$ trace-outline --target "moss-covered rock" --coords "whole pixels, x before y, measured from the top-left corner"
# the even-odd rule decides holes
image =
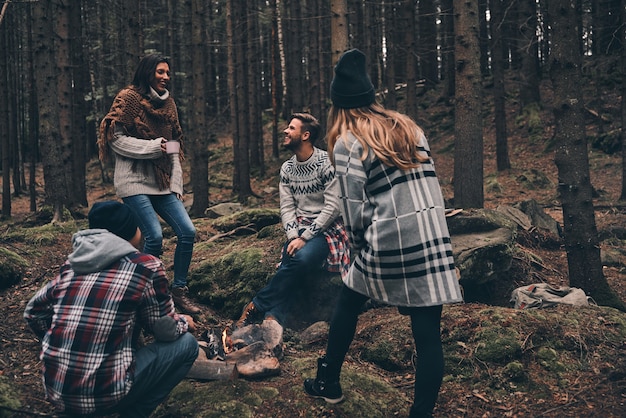
[[[28,262],[23,258],[14,252],[0,246],[0,290],[5,289],[19,282],[28,266]]]
[[[18,410],[21,406],[21,402],[19,401],[18,394],[14,391],[15,386],[11,383],[7,377],[0,374],[0,418],[6,418],[13,417],[14,413],[10,410]]]
[[[197,295],[199,301],[220,312],[223,316],[235,319],[240,313],[242,308],[267,282],[270,277],[275,271],[275,266],[263,259],[264,253],[261,248],[246,248],[241,250],[234,249],[228,254],[218,259],[212,259],[203,263],[190,274],[189,286],[191,291]]]
[[[518,334],[516,331],[498,327],[497,329],[489,329],[481,330],[478,336],[482,342],[477,346],[476,357],[482,361],[502,364],[506,364],[510,361],[518,358],[521,353],[521,347]]]
[[[254,208],[235,213],[229,216],[223,216],[218,218],[211,222],[216,229],[222,232],[226,232],[242,226],[251,225],[258,231],[267,226],[275,224],[280,222],[280,212],[278,209],[266,208]]]

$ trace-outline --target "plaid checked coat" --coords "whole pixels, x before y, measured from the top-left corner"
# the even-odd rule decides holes
[[[347,136],[340,138],[335,145],[333,152],[337,176],[340,186],[341,210],[350,241],[352,253],[354,260],[347,275],[343,280],[348,287],[375,300],[396,306],[413,307],[438,305],[463,301],[455,270],[450,238],[445,218],[445,205],[432,160],[421,164],[418,168],[406,171],[383,165],[372,151],[362,161],[363,149],[359,141],[349,132]],[[420,151],[431,157],[426,138],[422,137]]]

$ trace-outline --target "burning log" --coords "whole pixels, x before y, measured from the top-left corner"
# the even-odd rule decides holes
[[[187,377],[212,380],[219,379],[231,379],[240,375],[248,377],[258,377],[273,376],[280,373],[280,361],[283,357],[283,327],[277,322],[273,320],[266,320],[259,324],[253,324],[237,329],[231,333],[231,329],[227,327],[222,331],[212,329],[204,332],[198,342],[204,359],[198,357]]]
[[[243,347],[248,346],[256,342],[262,341],[272,353],[276,357],[280,360],[283,356],[283,342],[282,338],[283,334],[283,328],[276,320],[265,320],[260,324],[254,324],[235,330],[230,336],[233,346],[238,347]]]
[[[254,324],[235,330],[230,336],[230,340],[234,347],[243,347],[232,351],[227,350],[226,359],[227,362],[235,362],[239,373],[244,376],[251,377],[263,377],[276,375],[280,373],[280,360],[283,356],[283,328],[276,320],[264,320],[260,325]]]
[[[238,329],[231,333],[231,329],[227,327],[222,333],[215,330],[206,331],[202,334],[200,344],[205,354],[212,363],[217,363],[233,365],[236,369],[237,374],[247,377],[262,377],[280,374],[280,360],[283,356],[283,327],[274,320],[266,320],[259,324],[254,324]]]
[[[258,341],[233,352],[227,355],[226,363],[232,363],[236,364],[238,373],[247,377],[264,377],[276,375],[280,373],[280,361],[263,341]]]
[[[217,360],[210,360],[207,356],[206,350],[210,349],[207,342],[202,341],[198,342],[200,348],[197,359],[192,366],[186,377],[191,379],[206,380],[233,380],[237,378],[239,373],[238,372],[236,363]]]

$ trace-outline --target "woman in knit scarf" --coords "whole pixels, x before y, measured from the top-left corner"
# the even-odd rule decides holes
[[[114,183],[117,195],[135,211],[145,241],[143,252],[159,257],[162,253],[163,236],[159,216],[172,227],[177,237],[177,244],[174,256],[174,278],[171,290],[176,307],[181,311],[192,314],[200,312],[200,308],[194,305],[187,295],[187,277],[192,255],[196,230],[183,204],[183,175],[181,161],[184,157],[183,152],[166,153],[166,143],[177,142],[182,150],[183,136],[176,105],[167,88],[170,80],[169,60],[159,55],[147,55],[140,61],[131,84],[118,93],[108,113],[101,122],[98,142],[100,159],[104,162],[113,157],[115,164]]]
[[[359,313],[368,299],[398,307],[401,314],[410,316],[412,332],[417,353],[413,404],[410,413],[411,418],[432,416],[443,375],[444,363],[440,331],[442,304],[461,302],[462,296],[455,270],[450,238],[445,217],[444,201],[423,131],[408,116],[384,108],[375,102],[375,90],[365,68],[365,56],[355,48],[343,54],[335,68],[335,75],[331,85],[331,106],[327,126],[328,154],[332,155],[341,192],[340,198],[343,218],[349,238],[353,260],[337,300],[330,326],[325,357],[318,359],[317,377],[304,381],[304,388],[309,395],[337,404],[343,399],[339,378],[342,364],[354,336]]]

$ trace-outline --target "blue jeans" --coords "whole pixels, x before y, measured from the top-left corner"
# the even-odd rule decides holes
[[[140,230],[144,238],[144,245],[143,252],[158,257],[162,254],[163,234],[158,214],[167,224],[172,227],[177,237],[177,243],[174,256],[174,274],[173,287],[186,287],[188,272],[192,256],[196,230],[181,200],[178,199],[174,193],[164,195],[137,195],[123,198],[124,203],[128,205],[135,212]]]
[[[288,242],[283,246],[281,263],[278,270],[266,286],[257,293],[253,300],[255,307],[261,312],[272,315],[279,323],[284,324],[286,310],[290,301],[290,296],[293,289],[297,286],[299,281],[303,280],[310,274],[320,270],[329,253],[329,248],[325,236],[321,234],[311,239],[291,258],[286,252]]]
[[[154,342],[138,350],[136,354],[136,365],[133,384],[129,393],[122,401],[116,409],[120,412],[120,418],[131,417],[148,417],[169,394],[172,390],[188,373],[198,355],[198,342],[192,334],[186,333],[173,342]]]

